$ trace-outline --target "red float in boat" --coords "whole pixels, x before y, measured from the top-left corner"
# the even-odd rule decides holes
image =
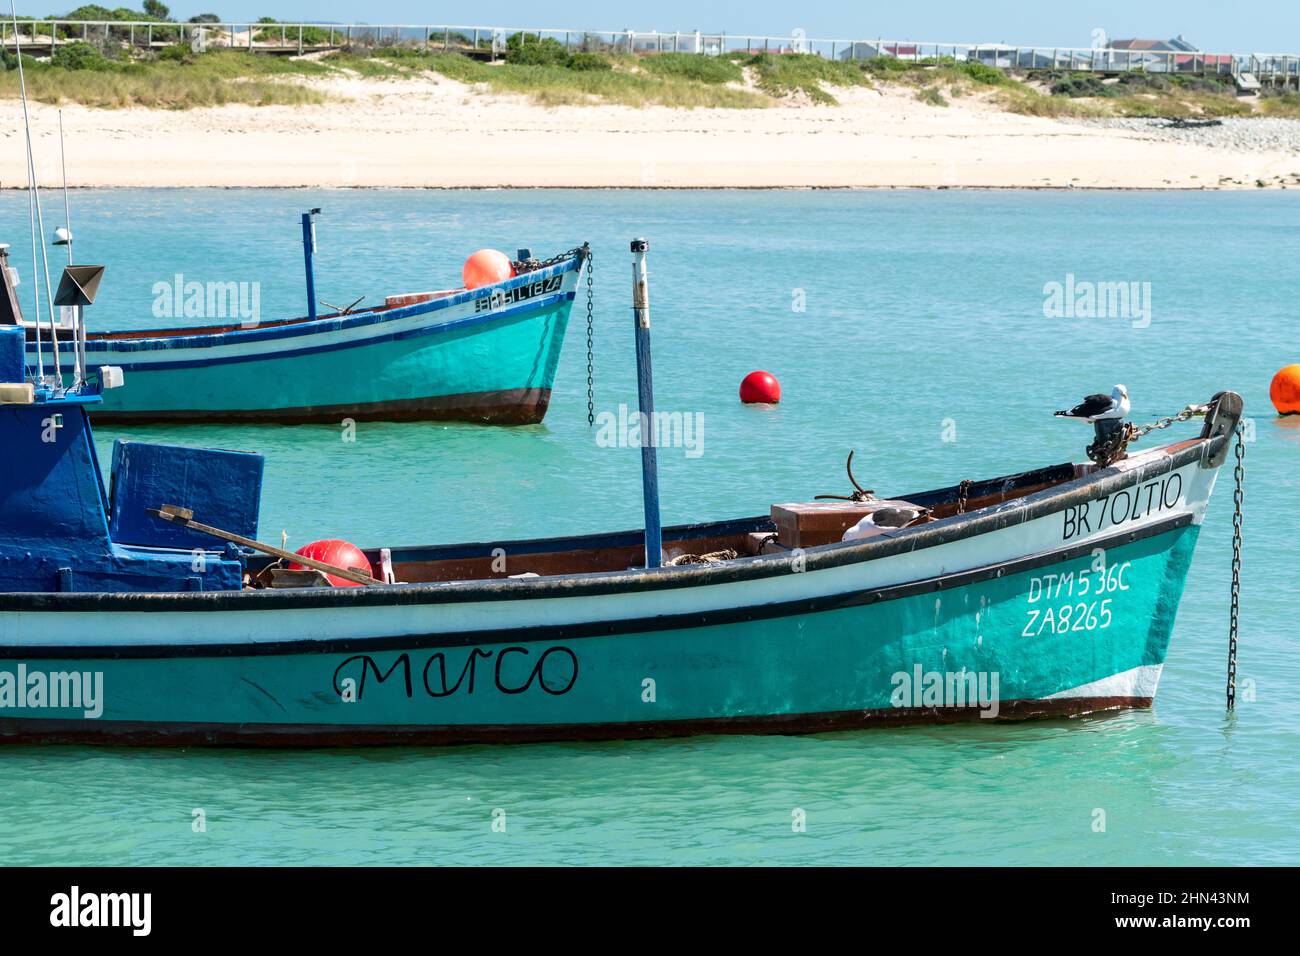
[[[369,575],[372,571],[370,563],[362,551],[352,543],[339,539],[324,539],[307,544],[295,552],[299,555],[343,569],[357,569]],[[334,575],[325,574],[332,585],[338,587],[356,587],[361,585],[357,582]],[[306,570],[306,566],[294,563],[288,566],[289,570]]]
[[[510,259],[501,251],[490,249],[483,249],[470,254],[462,268],[462,276],[465,288],[470,290],[503,281],[516,275],[516,271]]]

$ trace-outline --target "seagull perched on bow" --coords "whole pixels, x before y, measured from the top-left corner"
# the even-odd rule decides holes
[[[1055,412],[1056,417],[1076,418],[1095,423],[1099,421],[1124,419],[1130,411],[1130,403],[1126,386],[1117,383],[1109,396],[1100,393],[1087,396],[1082,402],[1069,410]]]
[[[879,508],[869,513],[843,534],[842,541],[848,541],[868,536],[877,531],[883,532],[902,529],[931,513],[931,508],[906,507],[887,507]]]

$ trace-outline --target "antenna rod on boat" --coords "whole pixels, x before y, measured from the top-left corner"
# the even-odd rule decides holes
[[[73,249],[73,237],[70,219],[70,209],[66,168],[66,154],[62,110],[58,112],[59,122],[60,154],[63,185],[63,194],[65,217],[64,236],[56,240],[56,244],[63,244],[67,247],[69,267],[74,264]],[[79,386],[85,383],[85,341],[84,314],[81,306],[74,306],[74,353],[75,385]]]
[[[313,321],[317,319],[317,304],[315,292],[314,259],[316,248],[316,238],[314,217],[321,212],[320,208],[316,208],[302,214],[302,225],[305,265],[306,279],[306,289],[308,305],[308,318]]]
[[[36,335],[37,370],[37,384],[44,384],[43,345],[41,335],[41,307],[39,289],[39,283],[36,278],[36,246],[37,238],[34,199],[31,188],[30,171],[31,146],[30,141],[30,126],[26,119],[27,108],[25,90],[25,80],[22,62],[22,52],[15,5],[11,0],[11,6],[14,28],[14,39],[27,138],[27,151],[29,162],[29,216],[33,258],[32,281],[34,300],[34,319]]]
[[[66,169],[66,153],[62,110],[58,110],[59,127],[61,168],[63,184],[63,193],[65,212],[65,229],[67,234],[65,242],[68,252],[68,265],[73,264],[73,238],[70,222],[70,210],[68,192],[68,183]]]
[[[62,387],[61,367],[53,306],[53,296],[49,276],[48,256],[45,244],[43,218],[35,169],[32,137],[16,8],[16,0],[11,0],[11,13],[15,36],[15,46],[25,129],[29,179],[29,210],[34,204],[35,214],[35,225],[33,229],[33,285],[35,289],[36,312],[35,317],[38,330],[38,374],[43,379],[44,369],[39,337],[40,312],[39,285],[35,278],[37,235],[43,265],[55,371],[56,386]]]
[[[29,183],[29,215],[33,258],[32,281],[34,304],[34,321],[36,333],[37,368],[37,383],[42,386],[45,382],[43,354],[41,307],[39,284],[36,274],[37,250],[37,233],[34,200]]]
[[[650,335],[650,318],[646,261],[649,240],[638,238],[631,241],[633,257],[633,304],[641,433],[643,498],[645,515],[646,568],[659,568],[662,564],[662,534],[658,484]]]

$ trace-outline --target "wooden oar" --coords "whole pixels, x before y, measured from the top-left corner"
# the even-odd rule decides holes
[[[165,504],[159,509],[146,509],[150,515],[176,524],[286,560],[337,576],[361,585],[374,585],[384,583],[359,569],[345,569],[242,536],[194,521],[192,510]]]

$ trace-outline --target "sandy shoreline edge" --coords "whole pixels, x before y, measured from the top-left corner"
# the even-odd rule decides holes
[[[542,107],[522,97],[493,95],[447,79],[331,79],[322,86],[336,99],[326,104],[294,107],[234,105],[181,111],[63,107],[70,186],[94,188],[697,189],[769,190],[1012,189],[1210,190],[1300,187],[1300,120],[1233,119],[1212,130],[1173,131],[1140,121],[1112,124],[1011,114],[971,95],[940,108],[918,101],[911,92],[888,89],[837,89],[838,106],[785,105],[763,109],[680,109],[599,105]],[[21,105],[0,101],[0,189],[26,188]],[[32,103],[31,116],[39,181],[47,186],[60,181],[57,107]]]

